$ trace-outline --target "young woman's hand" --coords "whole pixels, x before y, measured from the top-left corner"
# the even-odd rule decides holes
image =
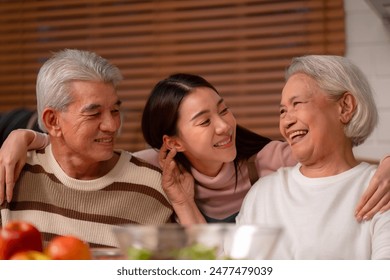
[[[6,139],[1,147],[0,152],[0,204],[2,204],[5,199],[9,202],[11,201],[14,187],[15,183],[19,176],[22,169],[26,162],[29,141],[27,141],[31,139],[25,137],[24,133],[19,130],[13,130]]]
[[[194,200],[195,190],[194,178],[191,174],[179,166],[174,159],[177,152],[175,149],[168,151],[167,147],[163,145],[160,150],[159,155],[159,162],[162,169],[162,186],[170,201],[181,224],[187,224],[207,223],[199,210]]]
[[[368,188],[365,192],[357,205],[355,215],[358,221],[369,220],[377,213],[386,211],[390,209],[390,157],[385,157],[381,162],[376,172],[371,180]]]
[[[180,168],[177,164],[174,158],[177,153],[175,149],[169,151],[164,144],[159,153],[159,162],[162,169],[162,185],[164,190],[172,203],[177,204],[183,204],[194,200],[194,180],[191,174],[188,173],[184,168]]]
[[[30,150],[42,149],[49,145],[50,139],[47,134],[37,132],[30,129],[16,129],[11,132],[6,139],[0,149],[0,206],[5,198],[9,203],[12,198],[15,183],[19,177],[21,171],[26,162],[27,156],[27,151]]]

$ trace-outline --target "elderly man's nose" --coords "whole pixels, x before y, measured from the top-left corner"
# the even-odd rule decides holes
[[[101,124],[101,129],[105,131],[115,131],[119,128],[120,124],[120,118],[119,120],[116,116],[112,116],[111,114],[106,114],[103,118]]]

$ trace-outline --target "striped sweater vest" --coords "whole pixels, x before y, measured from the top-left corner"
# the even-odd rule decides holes
[[[118,162],[110,172],[101,178],[90,180],[77,180],[66,175],[53,157],[51,150],[51,144],[44,150],[31,152],[27,162],[14,189],[13,201],[9,203],[3,203],[1,210],[1,221],[3,225],[12,220],[23,220],[31,222],[43,233],[44,243],[48,241],[57,235],[74,235],[90,243],[91,247],[119,247],[112,230],[116,226],[126,224],[162,224],[174,221],[173,216],[173,210],[161,186],[161,172],[155,167],[133,156],[125,151],[116,151],[120,156]]]

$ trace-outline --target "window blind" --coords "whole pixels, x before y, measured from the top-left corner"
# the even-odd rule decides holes
[[[117,148],[135,151],[145,148],[140,126],[142,111],[146,99],[155,83],[168,75],[179,72],[186,72],[202,75],[215,85],[235,115],[239,124],[272,139],[281,139],[278,128],[280,95],[284,82],[284,70],[293,56],[309,54],[330,54],[345,55],[345,33],[343,0],[308,0],[304,1],[254,0],[200,0],[136,1],[73,0],[61,1],[39,0],[1,0],[0,5],[0,30],[2,42],[0,46],[0,112],[22,107],[35,109],[35,79],[40,66],[53,52],[66,48],[77,48],[95,51],[119,67],[125,79],[121,85],[118,92],[123,102],[124,122],[121,135],[116,144]]]

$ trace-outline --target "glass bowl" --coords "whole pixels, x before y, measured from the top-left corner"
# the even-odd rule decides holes
[[[114,233],[124,256],[129,259],[135,259],[139,260],[152,259],[208,260],[213,259],[269,259],[281,233],[281,229],[277,227],[272,227],[257,225],[239,225],[224,223],[216,224],[201,224],[189,226],[182,226],[178,224],[168,224],[156,226],[148,225],[129,225],[119,226],[114,228]]]

